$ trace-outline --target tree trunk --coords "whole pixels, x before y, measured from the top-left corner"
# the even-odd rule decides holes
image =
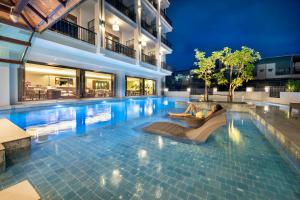
[[[208,102],[206,101],[208,101],[208,91],[207,84],[205,81],[205,88],[204,101]]]
[[[233,94],[232,91],[233,93],[232,89],[233,90],[232,86],[231,82],[232,84],[232,77],[233,71],[233,67],[230,67],[230,72],[229,87],[229,92],[228,90],[229,94],[228,93],[229,97],[229,101],[232,102],[233,100]]]

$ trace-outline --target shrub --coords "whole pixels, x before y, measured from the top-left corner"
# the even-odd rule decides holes
[[[298,81],[292,80],[288,80],[287,85],[286,83],[286,88],[287,92],[300,92],[300,82]]]

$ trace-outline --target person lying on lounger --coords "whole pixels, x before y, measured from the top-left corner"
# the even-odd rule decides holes
[[[187,108],[184,113],[169,113],[168,115],[171,117],[193,117],[193,116],[200,119],[203,118],[210,116],[213,113],[223,108],[221,107],[223,106],[218,105],[220,104],[214,105],[213,105],[209,111],[203,110],[196,106],[196,105],[192,103],[191,102]]]

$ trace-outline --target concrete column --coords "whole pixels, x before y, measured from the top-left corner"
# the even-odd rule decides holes
[[[3,106],[9,106],[10,104],[10,88],[9,71],[9,64],[1,63],[0,64],[0,78],[1,82],[0,87],[0,92],[1,96],[0,101],[0,107]]]
[[[134,43],[134,47],[136,51],[136,64],[138,65],[142,59],[142,53],[141,36],[141,11],[142,9],[141,0],[135,0],[135,4],[136,22],[137,26],[135,30],[134,31],[134,39],[135,37]]]
[[[9,77],[10,93],[10,103],[11,105],[15,105],[18,101],[18,68],[16,67],[10,67],[9,70]]]
[[[157,66],[159,67],[158,70],[159,70],[160,66],[161,68],[162,56],[160,51],[161,47],[161,37],[162,33],[161,18],[161,11],[160,13],[161,7],[161,0],[157,0],[157,6],[158,4],[157,8],[158,14],[156,17],[156,23],[157,33],[158,43],[156,45],[156,50]]]
[[[116,96],[117,98],[121,98],[125,97],[125,89],[126,91],[125,84],[126,86],[125,81],[126,81],[125,78],[125,73],[121,71],[120,70],[117,74],[116,72]]]
[[[105,4],[104,0],[96,0],[95,5],[95,11],[94,24],[96,36],[96,41],[95,41],[97,49],[96,53],[100,53],[102,47],[103,48],[104,48],[105,36]]]
[[[162,78],[161,77],[157,79],[156,82],[156,92],[157,96],[161,96],[162,88]]]

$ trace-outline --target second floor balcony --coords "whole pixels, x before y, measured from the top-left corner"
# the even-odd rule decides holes
[[[55,23],[50,29],[51,30],[68,36],[85,42],[95,45],[95,41],[96,33],[90,30],[80,26],[76,24],[63,19]]]
[[[162,36],[161,35],[161,39],[162,43],[163,43],[169,47],[172,48],[172,46],[171,42],[168,41],[166,37]]]
[[[117,53],[122,54],[129,57],[134,58],[135,58],[136,52],[134,49],[120,43],[111,39],[106,37],[105,40],[105,47],[106,49]]]
[[[154,65],[156,66],[157,64],[157,60],[154,55],[147,55],[143,53],[142,54],[142,61],[149,64]]]
[[[165,62],[161,62],[161,68],[169,71],[172,71],[171,67]]]
[[[145,20],[142,20],[141,23],[142,28],[149,32],[149,33],[155,37],[157,37],[157,34],[156,27],[148,24]]]
[[[127,6],[120,0],[106,0],[107,2],[122,13],[131,19],[131,20],[135,22],[136,20],[136,15],[134,11],[134,10]]]

